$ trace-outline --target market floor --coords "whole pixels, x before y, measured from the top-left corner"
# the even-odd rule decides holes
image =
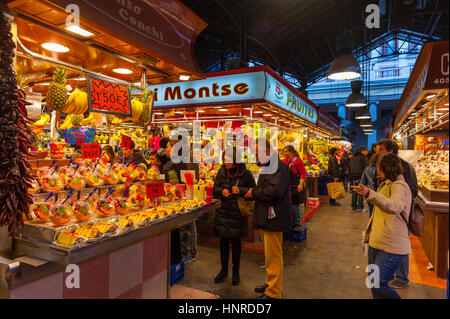
[[[319,209],[305,224],[307,228],[307,240],[300,243],[284,242],[284,261],[283,298],[319,299],[326,298],[349,299],[363,299],[372,298],[371,291],[365,285],[367,259],[362,253],[361,242],[361,237],[368,220],[368,213],[351,213],[350,206],[351,197],[349,193],[346,199],[340,200],[342,207],[334,207],[325,202]],[[185,266],[185,277],[177,284],[211,293],[227,299],[234,298],[254,298],[258,295],[254,291],[255,286],[265,282],[264,257],[262,253],[243,250],[242,254],[240,271],[241,283],[237,286],[231,285],[231,264],[229,276],[225,282],[218,284],[213,283],[214,276],[220,268],[219,246],[199,243],[197,249],[197,256],[193,262]],[[409,287],[398,291],[403,298],[418,298],[431,299],[446,298],[446,290],[415,283],[411,283]]]

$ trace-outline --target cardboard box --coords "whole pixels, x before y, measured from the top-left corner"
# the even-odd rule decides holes
[[[306,207],[313,208],[318,208],[320,205],[320,198],[313,198],[309,197],[311,198],[307,198],[306,205]]]

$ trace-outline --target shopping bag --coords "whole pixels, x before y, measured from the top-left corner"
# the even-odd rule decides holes
[[[249,216],[253,215],[254,209],[254,201],[252,200],[245,200],[245,198],[238,197],[238,204],[240,211],[243,216]]]
[[[335,182],[331,183],[328,183],[327,186],[328,194],[329,198],[334,199],[338,199],[343,198],[346,196],[346,192],[344,186],[342,182]]]

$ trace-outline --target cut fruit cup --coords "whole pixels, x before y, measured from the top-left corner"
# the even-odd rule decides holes
[[[57,204],[56,204],[51,207],[50,214],[50,219],[54,226],[62,226],[70,222],[72,217],[73,212],[69,205]]]

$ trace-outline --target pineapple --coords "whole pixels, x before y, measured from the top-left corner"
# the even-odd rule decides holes
[[[81,126],[82,120],[83,122],[84,118],[83,114],[75,115],[75,113],[72,117],[72,125],[76,127],[77,127]]]
[[[17,72],[17,84],[19,88],[20,89],[24,89],[28,87],[30,81],[29,77],[25,77],[21,71]]]
[[[143,106],[143,110],[141,115],[139,119],[139,124],[144,125],[150,120],[150,110],[151,112],[150,105],[148,104],[144,104]]]
[[[110,114],[106,114],[106,119],[108,127],[109,126],[113,124],[114,123],[112,123],[115,117],[113,116],[115,115]]]
[[[67,89],[65,84],[66,82],[66,70],[61,68],[56,68],[54,75],[54,81],[50,85],[46,97],[47,101],[46,102],[47,109],[52,110],[60,111],[65,107],[67,100]]]
[[[172,185],[177,184],[178,184],[178,176],[175,170],[170,170],[168,173],[169,181]]]

